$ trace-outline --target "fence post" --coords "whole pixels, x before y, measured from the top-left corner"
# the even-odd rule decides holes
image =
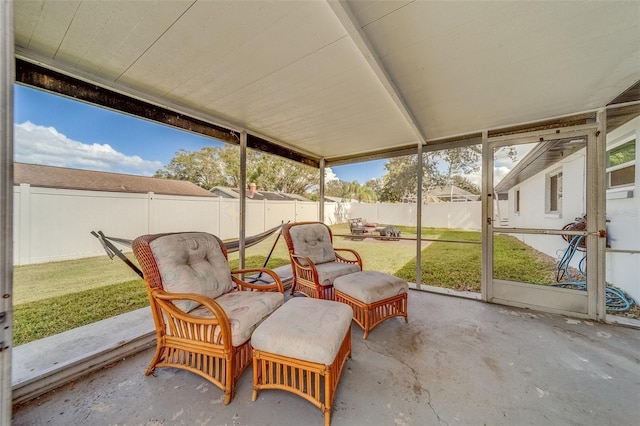
[[[222,198],[224,198],[220,196],[217,198],[218,206],[218,224],[217,235],[219,236],[221,235],[221,231],[222,205]]]
[[[153,206],[153,202],[154,192],[148,192],[147,195],[147,233],[149,234],[153,233],[152,230],[152,221],[154,217]]]
[[[267,228],[268,208],[268,201],[265,197],[263,200],[263,230],[266,230]]]
[[[30,264],[30,232],[32,228],[30,209],[32,201],[31,198],[30,184],[26,183],[22,183],[19,188],[20,192],[19,211],[14,213],[14,218],[18,218],[19,227],[17,236],[14,236],[18,243],[18,258],[16,264],[21,265]]]

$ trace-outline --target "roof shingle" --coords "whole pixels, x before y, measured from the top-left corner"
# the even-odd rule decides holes
[[[15,162],[14,167],[14,185],[27,184],[36,187],[83,190],[134,193],[145,193],[152,192],[156,194],[205,197],[215,197],[217,196],[191,182],[115,173],[94,171],[23,163]]]

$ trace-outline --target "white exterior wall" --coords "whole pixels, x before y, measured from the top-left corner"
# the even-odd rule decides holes
[[[508,210],[510,227],[542,229],[561,229],[586,213],[585,172],[585,154],[584,149],[570,156],[517,186],[509,190]],[[569,244],[560,236],[554,235],[541,235],[521,234],[516,236],[526,244],[559,260]],[[546,214],[545,210],[546,190],[545,192],[546,176],[559,170],[563,172],[561,214]],[[515,213],[515,192],[520,189],[520,214]],[[577,253],[573,259],[572,265],[576,267],[580,257]]]
[[[519,185],[509,190],[509,226],[524,228],[542,228],[559,229],[586,213],[586,201],[585,184],[586,180],[585,159],[585,150],[581,150]],[[609,191],[607,202],[607,219],[611,222],[607,223],[608,240],[612,249],[640,250],[640,194],[637,190],[637,184],[640,180],[640,170],[636,162],[636,188],[633,198],[619,199],[611,199],[613,191]],[[640,254],[616,253],[606,253],[606,281],[623,289],[633,297],[636,301],[640,302]],[[562,167],[563,181],[562,215],[545,215],[545,175]],[[568,245],[566,241],[559,236],[535,235],[517,235],[523,242],[549,255],[559,259]],[[633,133],[640,134],[640,118],[636,118],[607,135],[607,146]],[[520,188],[520,214],[515,214],[515,192]],[[574,257],[573,266],[577,266],[580,257],[577,253]]]
[[[607,217],[609,221],[607,225],[608,239],[612,249],[631,250],[640,250],[640,162],[638,158],[640,127],[640,117],[629,122],[607,135],[607,144],[615,144],[617,141],[635,133],[636,141],[636,169],[634,194],[633,198],[619,199],[607,197]],[[626,290],[640,304],[640,254],[618,253],[606,253],[606,281]]]

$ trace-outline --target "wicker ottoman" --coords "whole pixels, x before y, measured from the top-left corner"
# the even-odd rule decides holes
[[[353,308],[354,314],[353,318],[364,330],[363,338],[367,339],[370,330],[386,319],[397,316],[403,316],[407,323],[407,301],[408,283],[401,279],[379,271],[361,271],[336,278],[334,282],[335,300],[349,305]]]
[[[349,306],[333,301],[301,297],[296,297],[288,301],[261,323],[252,334],[251,343],[253,347],[253,389],[252,400],[256,401],[258,392],[263,389],[279,389],[291,392],[304,398],[321,409],[325,416],[325,426],[330,424],[332,404],[344,364],[351,355],[351,323],[353,312]]]

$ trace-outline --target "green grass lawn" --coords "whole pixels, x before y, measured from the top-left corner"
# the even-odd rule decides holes
[[[480,292],[481,282],[481,244],[441,242],[434,241],[430,243],[422,252],[422,284],[464,291]],[[541,253],[522,243],[514,237],[503,235],[497,235],[494,244],[494,277],[498,279],[520,281],[535,284],[548,285],[555,282],[556,263],[554,259]],[[452,230],[443,229],[433,233],[439,233],[439,239],[453,241],[466,241],[479,243],[481,239],[480,232]],[[407,280],[415,280],[416,263],[414,258],[402,267],[396,275]]]
[[[14,267],[14,345],[22,344],[146,306],[148,302],[144,282],[121,259],[101,257]],[[434,242],[422,242],[422,284],[480,292],[481,256],[480,233],[445,229],[424,228],[421,237],[446,240],[471,241],[477,244]],[[350,233],[347,224],[332,226],[335,247],[356,249],[363,259],[364,269],[384,271],[415,283],[416,263],[416,247],[414,241],[384,241],[368,238],[357,240],[337,235]],[[545,284],[555,280],[555,263],[512,237],[497,236],[495,247],[495,277]],[[246,267],[262,267],[277,238],[273,236],[265,241],[246,250]],[[289,263],[287,247],[281,236],[276,244],[266,267],[273,268]],[[416,228],[399,227],[403,237],[415,238]],[[238,254],[229,254],[231,269],[238,268]]]
[[[119,259],[110,260],[107,256],[18,267],[14,269],[14,345],[19,345],[147,306],[149,305],[144,282],[139,278],[131,280],[138,275]],[[246,259],[247,267],[261,267],[267,256],[253,256]],[[288,259],[272,259],[268,265],[273,268],[289,263]],[[230,268],[237,268],[238,260],[230,260]]]
[[[56,334],[114,316],[148,306],[148,302],[143,280],[137,279],[76,292],[14,305],[14,333],[13,338],[15,346]]]

